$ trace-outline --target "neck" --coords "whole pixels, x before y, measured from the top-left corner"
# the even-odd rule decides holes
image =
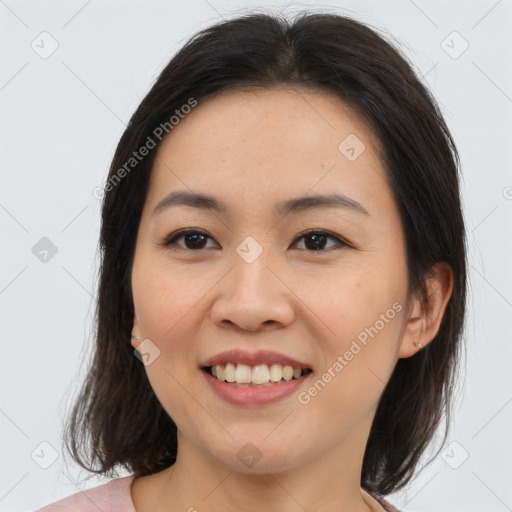
[[[367,512],[372,510],[362,496],[360,485],[361,466],[372,417],[371,415],[365,425],[355,429],[335,447],[326,446],[325,452],[312,454],[305,453],[303,463],[299,466],[276,472],[265,471],[263,465],[255,464],[253,470],[260,466],[259,472],[244,473],[229,467],[192,442],[182,432],[178,430],[178,455],[175,464],[158,474],[159,478],[155,491],[159,497],[155,504],[158,512],[169,512],[182,511],[195,512],[202,509],[211,512],[261,511],[300,512]]]

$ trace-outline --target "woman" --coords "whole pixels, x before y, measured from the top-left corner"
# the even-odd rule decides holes
[[[302,13],[293,21],[265,14],[252,14],[216,24],[193,37],[169,63],[134,114],[117,148],[104,189],[101,236],[102,258],[97,315],[97,350],[84,387],[71,415],[65,440],[74,460],[93,473],[112,477],[117,466],[132,474],[44,507],[42,511],[101,509],[174,512],[180,510],[396,511],[384,496],[407,485],[443,416],[448,417],[464,322],[466,290],[465,232],[459,193],[457,151],[436,103],[401,54],[372,29],[343,15]]]

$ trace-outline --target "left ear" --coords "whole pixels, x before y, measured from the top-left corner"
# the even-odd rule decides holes
[[[133,348],[137,348],[137,347],[140,343],[142,338],[140,334],[140,331],[138,323],[138,319],[136,313],[134,313],[134,320],[132,329],[131,340],[131,344]]]
[[[449,264],[445,262],[440,262],[435,264],[425,277],[425,283],[427,291],[427,302],[421,293],[415,293],[412,298],[412,303],[399,350],[399,358],[406,358],[410,357],[426,346],[437,334],[453,289],[453,272]]]

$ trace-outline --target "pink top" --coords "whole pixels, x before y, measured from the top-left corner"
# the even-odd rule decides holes
[[[130,488],[134,475],[130,475],[125,477],[115,479],[96,487],[83,491],[77,493],[50,504],[36,511],[37,512],[96,512],[100,511],[105,512],[136,512],[131,497]]]
[[[103,512],[136,512],[134,506],[131,496],[131,484],[134,478],[134,474],[125,477],[114,479],[109,482],[88,490],[82,491],[50,504],[36,511],[37,512],[98,512],[99,509]],[[380,497],[374,497],[362,489],[363,498],[372,509],[372,512],[400,512]]]

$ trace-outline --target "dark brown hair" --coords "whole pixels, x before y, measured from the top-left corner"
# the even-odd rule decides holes
[[[424,279],[436,262],[447,262],[453,270],[454,287],[438,333],[431,343],[412,357],[399,360],[379,402],[364,457],[361,484],[367,490],[385,495],[406,485],[444,417],[446,421],[444,443],[448,429],[463,335],[466,300],[466,237],[459,195],[459,156],[438,105],[401,52],[373,29],[348,17],[330,13],[309,13],[302,11],[291,22],[279,15],[252,12],[214,25],[194,35],[166,66],[132,117],[117,147],[104,191],[100,243],[101,256],[94,351],[85,382],[68,419],[65,432],[65,446],[75,461],[90,472],[112,477],[115,467],[125,468],[138,477],[158,472],[175,463],[177,450],[176,425],[163,409],[150,385],[143,365],[135,356],[130,341],[134,313],[130,279],[137,232],[157,147],[124,173],[119,172],[133,156],[178,109],[194,98],[199,104],[213,94],[253,87],[298,86],[336,95],[372,127],[383,149],[382,159],[405,232],[410,292],[418,293],[427,301]]]

